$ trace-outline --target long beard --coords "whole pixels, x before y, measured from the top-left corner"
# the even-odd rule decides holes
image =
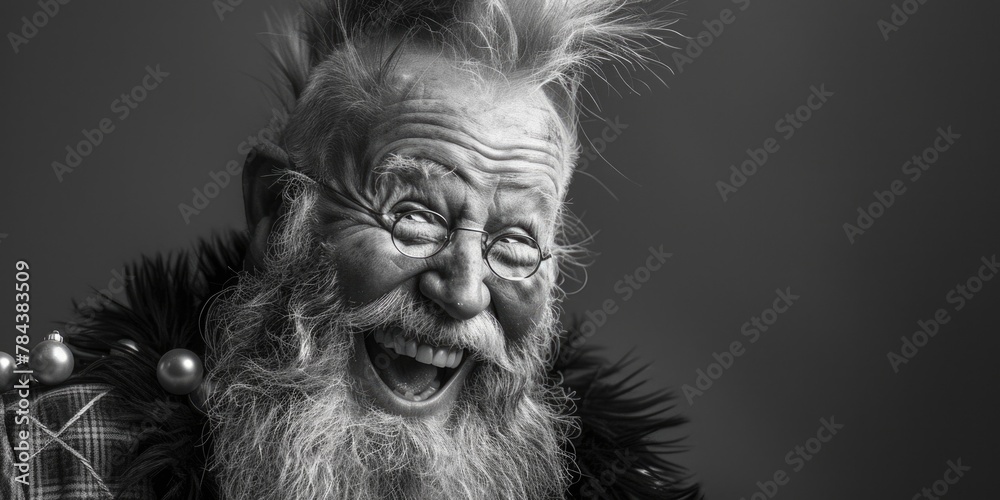
[[[363,307],[350,307],[338,291],[335,272],[322,263],[323,251],[310,226],[315,199],[312,190],[304,188],[285,197],[293,202],[268,259],[267,269],[254,276],[246,274],[212,305],[207,360],[217,392],[209,402],[215,448],[213,464],[224,498],[328,499],[439,498],[561,498],[567,484],[569,461],[561,450],[572,423],[567,415],[568,399],[561,389],[546,382],[544,368],[558,324],[552,303],[533,333],[514,345],[506,341],[497,320],[485,313],[467,322],[453,322],[407,293],[397,291]],[[354,336],[385,324],[398,324],[476,353],[478,362],[448,416],[436,419],[408,418],[386,412],[356,398],[347,368]]]

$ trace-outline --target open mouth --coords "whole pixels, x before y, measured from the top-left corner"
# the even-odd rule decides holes
[[[366,337],[366,346],[371,362],[380,378],[394,394],[410,401],[420,402],[432,398],[450,379],[464,358],[464,349],[434,346],[420,342],[405,335],[402,329],[398,328],[378,329]]]
[[[370,368],[362,370],[366,376],[368,392],[385,407],[406,414],[421,413],[438,409],[454,400],[472,363],[465,349],[452,346],[433,345],[417,340],[415,336],[398,327],[382,327],[362,336],[367,356],[358,356],[367,359]]]

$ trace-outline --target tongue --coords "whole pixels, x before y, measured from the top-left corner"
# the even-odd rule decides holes
[[[388,352],[379,347],[380,351],[390,358],[390,362],[375,365],[386,368],[376,370],[390,389],[398,390],[404,393],[420,394],[431,386],[432,382],[438,377],[441,369],[432,365],[421,363],[408,356]]]

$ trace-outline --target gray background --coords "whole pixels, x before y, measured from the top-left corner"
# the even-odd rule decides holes
[[[633,349],[652,364],[647,373],[657,387],[690,384],[732,341],[743,341],[746,351],[693,405],[681,396],[677,408],[694,420],[686,429],[693,450],[677,458],[695,471],[711,498],[748,498],[780,468],[791,477],[775,498],[910,498],[942,477],[948,459],[972,466],[946,498],[993,498],[988,471],[997,468],[995,412],[999,282],[990,282],[959,312],[944,297],[978,270],[981,258],[1000,252],[995,149],[997,32],[983,3],[928,1],[886,42],[875,23],[891,16],[893,1],[755,0],[745,12],[728,0],[688,2],[679,30],[694,36],[724,8],[737,9],[734,22],[680,73],[659,72],[667,87],[644,75],[650,89],[620,97],[600,90],[603,115],[628,126],[601,150],[608,163],[593,160],[572,187],[572,207],[598,235],[592,249],[600,253],[585,289],[571,297],[566,309],[581,315],[611,298],[619,308],[587,341],[607,346],[612,357]],[[263,1],[247,0],[220,19],[209,2],[69,2],[15,54],[9,43],[0,48],[3,166],[0,200],[0,282],[14,283],[14,261],[30,261],[32,334],[37,340],[58,321],[70,319],[70,300],[94,296],[123,264],[142,254],[189,247],[197,237],[243,224],[238,178],[187,224],[177,209],[231,160],[241,161],[238,144],[265,126],[274,103],[260,80],[268,81]],[[939,308],[948,308],[952,320],[896,374],[886,356]],[[724,204],[715,185],[768,137],[777,137],[781,148]],[[116,128],[75,170],[58,180],[50,164],[107,116]],[[851,245],[842,227],[898,178],[908,190]],[[938,127],[951,127],[962,136],[917,182],[900,173],[901,164],[933,143]],[[779,287],[802,297],[753,345],[740,332],[741,324],[770,306]],[[774,122],[804,103],[813,84],[835,93],[791,139],[781,139]],[[170,74],[124,121],[110,110],[111,102],[140,82],[149,64]],[[802,469],[794,473],[784,455],[816,434],[821,417],[846,426]],[[674,254],[627,302],[614,283],[644,265],[650,245]],[[16,32],[40,8],[34,1],[0,5],[0,32]],[[0,349],[13,352],[13,294],[3,297],[5,317]],[[593,120],[585,128],[597,138],[605,126]],[[676,69],[669,49],[659,56]]]

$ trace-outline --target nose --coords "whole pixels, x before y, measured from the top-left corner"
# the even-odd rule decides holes
[[[432,258],[432,266],[420,276],[419,285],[421,293],[433,301],[455,319],[462,320],[470,319],[479,314],[489,306],[491,298],[485,282],[486,277],[491,273],[483,257],[481,234],[467,231],[455,231],[447,247]]]

